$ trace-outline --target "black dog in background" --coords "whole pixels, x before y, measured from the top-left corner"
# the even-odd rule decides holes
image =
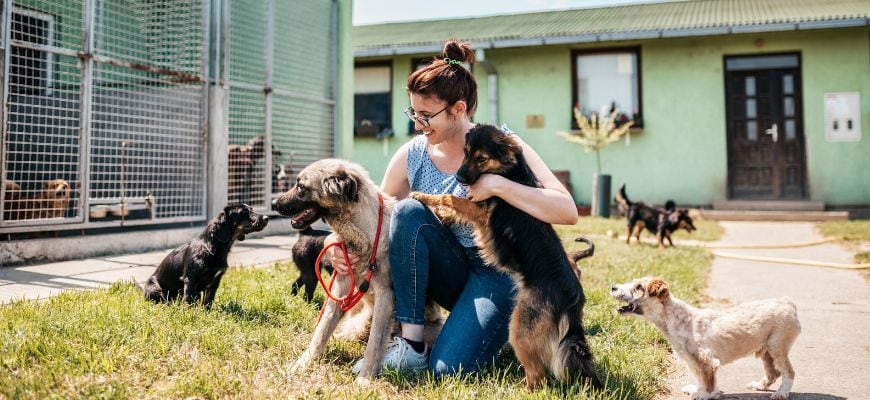
[[[246,204],[236,203],[228,205],[215,218],[211,220],[203,232],[189,242],[176,248],[165,257],[154,273],[146,282],[143,288],[146,298],[156,302],[175,300],[178,296],[183,295],[184,302],[190,304],[197,302],[201,299],[206,308],[210,308],[223,275],[228,267],[227,257],[234,240],[244,240],[246,234],[263,230],[268,222],[268,217],[256,213]]]
[[[660,248],[664,248],[664,240],[667,239],[671,247],[674,247],[670,234],[679,229],[684,229],[689,232],[696,230],[692,220],[686,209],[677,210],[674,200],[668,200],[663,210],[649,205],[643,202],[633,202],[629,200],[625,190],[625,184],[623,184],[618,191],[615,199],[621,210],[627,215],[627,233],[626,244],[630,243],[631,236],[635,236],[636,240],[640,242],[639,237],[644,228],[655,234]]]
[[[318,282],[315,269],[316,260],[323,248],[326,237],[331,233],[330,231],[313,229],[309,226],[299,232],[299,237],[291,250],[294,262],[300,272],[300,276],[292,283],[291,294],[296,295],[300,287],[304,286],[304,298],[307,302],[311,302]],[[320,267],[332,272],[331,262],[329,258],[325,257],[321,261]]]

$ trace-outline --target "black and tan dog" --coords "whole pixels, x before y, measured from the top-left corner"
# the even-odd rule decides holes
[[[365,285],[369,288],[361,299],[372,312],[371,328],[357,383],[365,383],[377,374],[385,352],[393,318],[394,300],[387,247],[391,219],[396,202],[393,197],[383,194],[383,215],[381,230],[375,246],[379,215],[379,189],[360,165],[348,161],[336,159],[324,159],[311,164],[301,171],[297,178],[295,186],[273,201],[273,208],[281,214],[291,218],[291,226],[298,230],[304,229],[322,217],[337,235],[343,239],[349,251],[360,256],[360,261],[351,267],[357,286]],[[310,344],[290,369],[291,374],[307,368],[310,363],[325,351],[328,340],[332,335],[345,313],[337,301],[327,301],[321,318],[317,324]],[[332,290],[336,296],[343,296],[350,292],[350,275],[339,275]],[[370,283],[364,284],[369,271],[369,256],[374,251],[376,266],[373,271]]]
[[[210,308],[223,275],[228,267],[227,256],[235,240],[244,240],[246,234],[263,230],[268,225],[268,217],[256,213],[248,205],[238,203],[228,205],[208,224],[204,231],[192,240],[172,250],[162,261],[152,276],[148,278],[143,288],[146,298],[156,302],[175,300],[178,296],[182,296],[185,303],[192,304],[201,300],[206,308]]]
[[[598,389],[602,386],[596,372],[591,352],[585,338],[582,320],[585,295],[559,238],[550,224],[538,220],[495,196],[477,203],[449,195],[428,195],[414,192],[410,195],[431,208],[445,224],[460,223],[474,226],[476,239],[482,256],[486,261],[511,274],[518,286],[517,303],[513,313],[509,329],[509,340],[518,359],[525,369],[526,388],[532,390],[545,378],[548,370],[559,380],[570,381],[582,378]],[[478,125],[467,134],[464,160],[456,175],[461,183],[472,185],[484,173],[496,174],[527,186],[538,186],[537,180],[525,161],[521,145],[510,135],[491,125]]]
[[[664,248],[664,241],[666,238],[671,247],[674,245],[670,234],[680,229],[684,229],[690,233],[696,229],[686,208],[677,210],[675,204],[672,200],[668,200],[663,210],[649,205],[643,202],[633,202],[629,200],[625,190],[625,184],[623,184],[618,191],[615,199],[620,208],[627,215],[627,232],[626,243],[629,244],[632,236],[640,243],[640,234],[644,228],[655,234],[660,248]]]
[[[304,287],[304,299],[308,302],[312,302],[314,290],[317,288],[318,281],[315,270],[316,266],[316,261],[324,246],[325,239],[331,232],[324,230],[313,229],[309,226],[299,232],[298,238],[292,249],[292,257],[296,266],[299,269],[300,275],[293,283],[291,289],[291,294],[296,295],[299,289]],[[321,261],[320,267],[330,272],[333,272],[329,257],[324,257]]]

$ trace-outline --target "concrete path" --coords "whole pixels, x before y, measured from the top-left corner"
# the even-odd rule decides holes
[[[790,399],[868,399],[870,354],[870,283],[857,271],[739,260],[716,257],[713,264],[707,294],[712,300],[705,307],[721,308],[747,301],[784,296],[789,296],[797,305],[802,331],[791,351],[791,359],[797,374]],[[809,242],[822,239],[812,223],[728,222],[722,221],[725,233],[719,243],[755,245]],[[723,399],[753,399],[768,398],[771,392],[755,392],[745,388],[746,383],[760,379],[763,373],[761,361],[750,356],[722,367],[717,375],[720,390],[724,391]],[[852,252],[837,244],[829,243],[809,247],[776,249],[727,249],[729,253],[849,264],[854,263]],[[681,372],[671,379],[671,399],[685,399],[690,397],[679,392],[682,385],[693,383],[683,361],[676,360]],[[777,381],[771,388],[776,389],[782,381]]]
[[[0,304],[5,304],[18,299],[44,299],[66,290],[83,290],[110,286],[114,282],[134,279],[138,282],[142,282],[149,277],[164,257],[171,249],[124,255],[98,257],[80,260],[42,264],[29,266],[0,268]],[[228,259],[230,266],[251,265],[264,265],[292,259],[291,249],[297,235],[276,235],[259,238],[250,238],[234,244]]]

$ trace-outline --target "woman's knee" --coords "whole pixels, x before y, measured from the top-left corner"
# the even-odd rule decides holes
[[[411,199],[403,199],[397,203],[393,213],[391,224],[391,236],[395,237],[411,233],[416,232],[421,225],[432,223],[433,215],[429,209],[417,200]]]

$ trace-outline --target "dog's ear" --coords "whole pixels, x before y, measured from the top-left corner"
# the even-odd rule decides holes
[[[658,297],[664,299],[669,297],[669,288],[667,282],[660,277],[656,277],[649,282],[647,286],[647,292],[650,297]]]
[[[232,239],[232,233],[235,228],[232,224],[228,222],[228,215],[234,206],[232,205],[227,205],[224,209],[212,222],[212,236],[218,241],[224,243],[229,243]]]
[[[349,201],[356,202],[359,198],[358,189],[359,185],[356,179],[346,172],[342,171],[332,176],[327,177],[323,182],[323,190],[329,195],[343,198]]]

